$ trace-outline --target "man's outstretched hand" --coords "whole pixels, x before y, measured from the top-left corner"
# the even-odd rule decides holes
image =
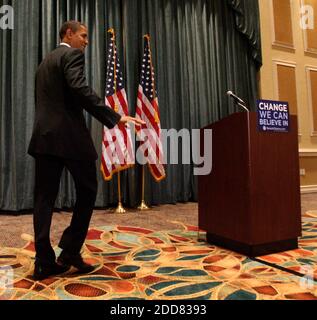
[[[129,123],[133,123],[137,125],[142,125],[147,124],[144,121],[130,116],[122,116],[119,122],[120,123],[126,124]]]

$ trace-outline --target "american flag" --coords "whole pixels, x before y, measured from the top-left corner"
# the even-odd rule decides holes
[[[160,117],[157,94],[155,86],[154,70],[152,62],[152,57],[150,45],[150,39],[149,35],[144,36],[145,41],[141,72],[141,79],[138,91],[136,114],[136,118],[143,120],[147,124],[140,126],[136,126],[138,137],[142,141],[140,148],[148,164],[152,175],[156,181],[160,181],[166,177],[164,166],[163,164],[164,160],[161,138],[161,130]]]
[[[110,181],[114,173],[124,170],[132,166],[135,162],[134,151],[131,136],[131,130],[123,124],[119,124],[110,130],[104,126],[103,130],[102,159],[101,170],[105,180]],[[105,104],[113,109],[119,114],[127,116],[129,114],[128,107],[127,97],[124,85],[122,66],[119,61],[117,48],[116,47],[114,30],[110,29],[107,33],[111,36],[107,55],[107,70],[105,96]]]

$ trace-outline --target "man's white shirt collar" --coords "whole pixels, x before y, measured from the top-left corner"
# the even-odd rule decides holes
[[[61,45],[59,46],[66,46],[70,48],[72,47],[68,44],[63,42],[59,44]]]

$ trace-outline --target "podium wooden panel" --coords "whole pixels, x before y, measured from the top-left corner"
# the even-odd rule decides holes
[[[258,132],[256,113],[250,113],[236,113],[207,127],[213,130],[213,140],[211,145],[213,156],[213,167],[210,176],[199,176],[199,227],[207,231],[207,242],[250,256],[258,256],[298,248],[298,238],[301,234],[301,214],[298,139],[297,116],[291,116],[290,132],[286,133],[268,132]]]

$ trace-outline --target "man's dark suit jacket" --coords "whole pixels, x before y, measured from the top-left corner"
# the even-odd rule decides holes
[[[85,58],[83,52],[78,49],[70,48],[66,46],[59,46],[46,57],[39,67],[36,76],[36,88],[35,97],[36,103],[35,120],[33,133],[29,147],[28,152],[31,156],[42,155],[51,155],[74,160],[96,160],[98,157],[89,132],[87,128],[83,114],[84,109],[106,126],[111,129],[120,121],[120,115],[116,113],[110,108],[105,106],[104,102],[86,83],[86,79],[84,74]]]

